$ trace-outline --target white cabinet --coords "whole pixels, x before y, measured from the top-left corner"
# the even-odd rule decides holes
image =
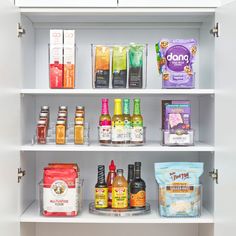
[[[99,8],[95,9],[71,8],[37,8],[38,5],[30,5],[35,8],[22,8],[19,12],[5,0],[0,2],[0,13],[2,36],[1,47],[1,84],[0,103],[5,115],[1,115],[2,127],[1,134],[0,165],[2,193],[1,210],[1,232],[5,236],[61,236],[67,234],[74,236],[79,234],[91,236],[95,234],[107,236],[111,233],[115,236],[120,235],[120,229],[125,236],[134,233],[138,236],[147,233],[152,236],[157,234],[183,236],[223,236],[227,230],[234,232],[236,226],[234,218],[235,207],[233,203],[235,192],[234,169],[236,164],[234,138],[235,95],[234,62],[236,47],[234,40],[236,33],[234,25],[235,20],[236,2],[216,9],[203,3],[201,8],[185,3],[187,8],[175,8],[176,4],[165,8],[142,8],[143,1],[135,1],[137,8],[122,8],[123,1],[119,1],[119,9]],[[113,158],[118,166],[126,169],[128,164],[138,160],[142,162],[142,173],[147,185],[147,198],[152,204],[152,211],[151,215],[128,218],[98,217],[88,213],[88,203],[93,197],[93,190],[96,179],[96,168],[98,164],[108,164]],[[160,218],[156,210],[156,185],[154,176],[153,163],[161,161],[200,161],[205,163],[205,172],[201,180],[203,184],[203,213],[201,217],[180,219]],[[148,81],[147,88],[143,90],[92,90],[90,43],[128,43],[130,42],[142,42],[148,44]],[[85,201],[82,214],[75,218],[48,218],[40,216],[38,204],[38,183],[42,177],[42,168],[50,162],[79,162],[81,170],[81,174],[85,180],[84,197]],[[97,121],[100,113],[101,99],[104,95],[112,101],[115,97],[140,97],[142,102],[142,112],[147,130],[147,145],[135,148],[100,147],[97,142]],[[154,44],[162,37],[175,38],[195,38],[199,43],[199,50],[195,66],[196,76],[196,90],[161,90],[161,81],[157,74]],[[61,146],[52,145],[48,146],[32,145],[31,141],[35,131],[35,124],[40,107],[46,104],[51,107],[52,120],[54,119],[59,105],[68,105],[71,115],[74,111],[75,105],[83,104],[86,108],[86,115],[91,127],[90,134],[91,144],[87,146],[75,146],[71,145]],[[71,28],[76,30],[76,42],[78,46],[77,62],[78,76],[75,90],[50,90],[48,80],[48,54],[49,32],[51,28]],[[164,147],[160,145],[161,135],[160,131],[161,115],[161,99],[189,99],[192,104],[193,126],[195,130],[196,145],[192,147]],[[219,184],[215,183],[208,173],[214,169],[218,169],[219,177]],[[214,37],[209,32],[215,25],[219,22],[219,37]],[[25,30],[25,34],[18,38],[16,30],[19,21]],[[17,184],[17,175],[18,167],[25,171],[25,176]],[[150,7],[153,1],[145,1]],[[127,5],[133,1],[126,1]]]
[[[23,7],[68,7],[113,7],[117,7],[117,0],[15,0],[15,2],[16,6]]]

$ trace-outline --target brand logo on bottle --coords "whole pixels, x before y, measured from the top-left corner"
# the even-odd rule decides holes
[[[166,53],[167,65],[168,66],[170,70],[180,72],[180,71],[184,71],[184,67],[189,65],[190,61],[190,51],[185,47],[181,45],[176,45],[174,46],[169,48]]]

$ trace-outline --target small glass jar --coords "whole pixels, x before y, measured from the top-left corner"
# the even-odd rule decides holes
[[[46,144],[47,132],[47,125],[45,120],[39,120],[37,126],[37,132],[36,130],[37,136],[37,143],[40,144]]]
[[[63,120],[57,120],[56,127],[56,144],[65,144],[66,142],[66,122]]]

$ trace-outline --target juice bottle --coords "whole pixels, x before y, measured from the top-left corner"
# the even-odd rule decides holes
[[[140,100],[139,98],[135,98],[134,101],[134,106],[133,115],[131,119],[132,124],[131,135],[131,143],[135,144],[139,144],[144,142],[143,133],[143,118],[141,114],[140,105]]]
[[[110,165],[109,166],[109,172],[107,178],[108,194],[108,206],[111,207],[112,207],[112,185],[116,176],[116,166],[114,165],[114,161],[112,160]]]
[[[102,100],[102,108],[101,115],[99,121],[99,142],[102,143],[111,143],[111,118],[109,114],[108,99],[104,98]]]
[[[107,184],[105,180],[105,166],[103,165],[99,165],[98,168],[98,177],[97,182],[95,186],[95,208],[107,208],[108,206],[108,191]]]
[[[115,144],[123,144],[125,143],[124,134],[124,118],[122,114],[122,100],[120,99],[115,99],[114,102],[114,114],[112,118],[112,143]]]
[[[131,135],[131,124],[130,107],[130,99],[126,98],[124,99],[123,100],[123,109],[124,125],[124,137],[125,143],[130,143]]]
[[[128,208],[128,184],[124,176],[123,175],[123,169],[118,169],[117,171],[117,175],[113,183],[112,188],[112,208],[117,209],[124,209]]]

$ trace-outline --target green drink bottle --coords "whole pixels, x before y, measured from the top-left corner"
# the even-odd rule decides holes
[[[124,122],[124,126],[125,130],[124,131],[124,135],[125,143],[130,143],[131,137],[131,124],[130,107],[130,99],[126,98],[124,98],[123,101],[123,112]]]

